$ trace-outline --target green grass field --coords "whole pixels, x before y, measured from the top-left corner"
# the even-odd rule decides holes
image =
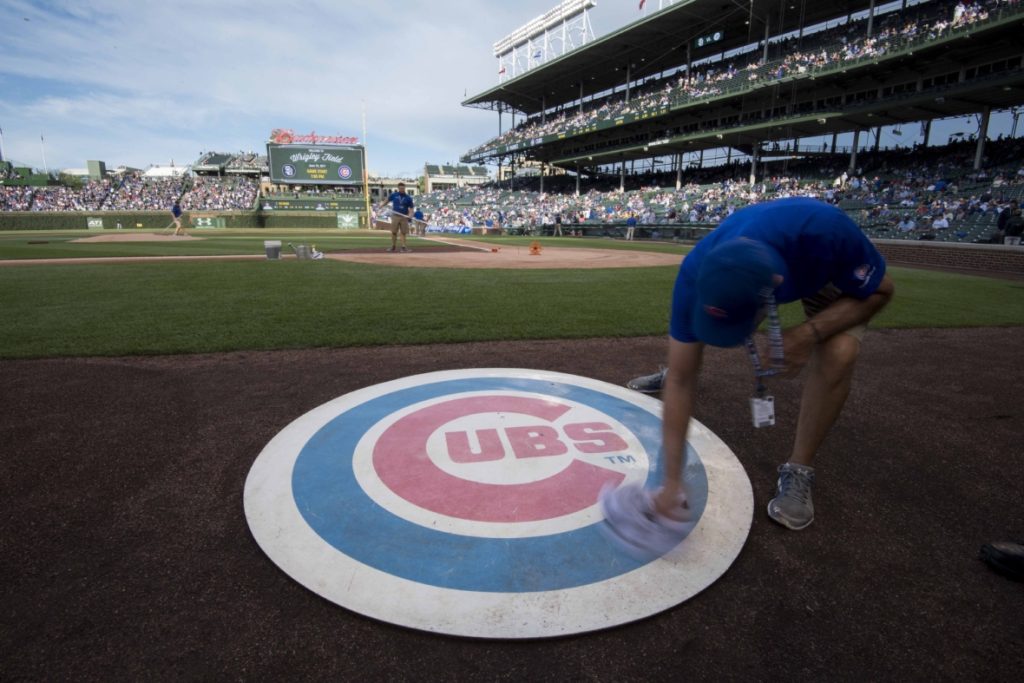
[[[345,234],[335,230],[281,233],[271,231],[191,230],[190,234],[202,240],[138,242],[103,242],[81,243],[73,240],[98,236],[96,231],[52,232],[29,231],[0,233],[0,260],[142,256],[264,255],[263,241],[280,240],[284,246],[283,253],[290,253],[287,243],[310,243],[325,251],[337,251],[366,248],[386,248],[391,239],[383,232],[358,231]],[[669,243],[649,244],[630,243],[613,240],[570,238],[543,238],[545,246],[580,246],[683,253],[687,248]],[[527,237],[487,237],[482,239],[497,246],[526,246],[535,239]],[[409,245],[420,249],[431,248],[434,244],[410,236]]]
[[[0,307],[6,319],[0,329],[0,358],[124,355],[526,339],[665,335],[675,267],[583,270],[476,270],[395,268],[331,261],[242,261],[0,266]],[[1024,282],[893,267],[898,296],[873,325],[877,327],[958,327],[1024,324]],[[0,235],[0,258],[263,253],[262,242],[271,234],[224,234],[207,240],[176,243],[119,243],[71,244],[69,235]],[[313,242],[325,250],[385,246],[388,238],[378,235],[339,236],[335,233],[281,236],[282,242]],[[635,245],[607,240],[562,238],[541,240],[546,248],[562,245],[685,252],[683,245]],[[791,304],[782,310],[785,323],[799,320],[799,307]],[[529,244],[529,238],[499,238],[494,244]],[[46,239],[50,244],[28,245]]]

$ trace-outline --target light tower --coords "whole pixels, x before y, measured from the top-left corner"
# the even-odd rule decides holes
[[[594,0],[564,0],[559,5],[514,31],[493,45],[494,54],[498,61],[498,82],[502,83],[550,60],[558,57],[593,40],[594,35],[589,16],[589,10],[597,5]]]

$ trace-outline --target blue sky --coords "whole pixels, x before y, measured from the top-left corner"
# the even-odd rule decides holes
[[[271,128],[290,128],[298,132],[362,137],[361,113],[365,104],[369,166],[372,174],[417,176],[425,163],[446,163],[497,133],[497,114],[459,106],[463,99],[497,84],[498,64],[492,53],[492,43],[558,4],[558,0],[303,0],[92,0],[88,2],[4,0],[0,4],[0,127],[3,131],[5,157],[35,166],[52,168],[83,167],[87,159],[102,159],[109,165],[191,164],[202,151],[261,151]],[[589,16],[597,37],[641,18],[637,0],[599,0]],[[931,143],[941,143],[952,130],[977,131],[977,124],[963,119],[938,126]],[[1005,117],[993,119],[993,135],[1009,127]],[[883,145],[914,140],[896,137],[884,131]],[[657,9],[658,0],[647,0],[647,13]]]
[[[202,151],[262,150],[271,129],[281,127],[305,133],[362,136],[361,110],[365,101],[369,165],[372,173],[419,175],[425,162],[446,163],[497,133],[497,114],[459,106],[466,93],[473,95],[496,84],[498,67],[491,44],[558,4],[558,0],[402,0],[270,2],[262,0],[96,0],[85,2],[4,0],[0,4],[0,115],[5,157],[42,168],[44,151],[48,168],[83,167],[87,159],[102,159],[109,165],[191,164]],[[590,17],[597,36],[641,17],[636,0],[599,0]]]

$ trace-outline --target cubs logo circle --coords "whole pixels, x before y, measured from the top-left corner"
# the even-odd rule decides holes
[[[282,167],[282,174],[286,177],[294,177],[296,174],[296,170],[294,166],[290,164],[284,164]]]
[[[736,558],[749,532],[753,503],[749,480],[733,453],[697,421],[691,422],[684,475],[697,525],[678,547],[661,558],[640,561],[609,542],[600,529],[603,522],[597,502],[602,488],[637,483],[653,488],[660,484],[661,402],[614,385],[563,373],[510,369],[481,369],[428,373],[377,385],[342,396],[298,418],[268,443],[251,468],[244,492],[245,515],[257,543],[289,576],[329,600],[364,615],[418,629],[473,637],[534,638],[593,630],[636,620],[678,605],[716,580]]]
[[[352,175],[352,170],[349,166],[345,165],[340,165],[337,172],[340,179],[349,179]]]

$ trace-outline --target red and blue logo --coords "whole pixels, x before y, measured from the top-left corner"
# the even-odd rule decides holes
[[[674,560],[637,561],[609,543],[598,527],[603,523],[597,503],[601,488],[635,482],[654,487],[660,483],[661,402],[602,382],[559,373],[501,369],[439,372],[402,379],[343,396],[298,419],[271,442],[257,460],[246,483],[245,506],[251,530],[265,552],[296,580],[338,604],[393,623],[469,636],[534,637],[603,627],[645,616],[681,601],[672,589],[671,604],[658,604],[637,615],[633,606],[617,614],[592,614],[594,596],[626,590],[669,570]],[[690,503],[699,515],[708,507],[709,477],[701,451],[690,441],[685,476],[694,495]],[[552,614],[524,629],[523,615],[554,599],[569,617],[569,623],[551,623]],[[460,618],[447,611],[454,599],[476,604]],[[703,517],[685,544],[699,546]],[[399,597],[393,606],[381,596],[389,590]],[[749,513],[741,535],[745,539]]]

